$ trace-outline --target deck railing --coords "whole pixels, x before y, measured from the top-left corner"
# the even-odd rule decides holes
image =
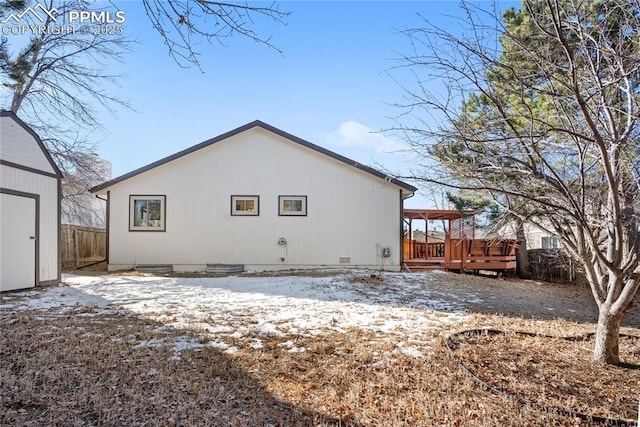
[[[473,239],[457,239],[447,238],[447,243],[449,250],[445,259],[445,268],[453,270],[502,270],[515,269],[517,265],[516,258],[520,243],[516,240],[495,240]]]
[[[445,242],[438,242],[428,243],[404,239],[404,260],[435,260],[440,259],[444,261],[444,265],[447,270],[506,270],[516,268],[516,258],[519,247],[519,242],[515,240],[456,239],[447,237]]]
[[[437,242],[433,243],[427,243],[427,249],[426,254],[428,258],[444,258],[445,256],[445,242]]]
[[[404,259],[420,259],[443,258],[445,257],[445,242],[431,242],[427,243],[419,241],[404,239]]]

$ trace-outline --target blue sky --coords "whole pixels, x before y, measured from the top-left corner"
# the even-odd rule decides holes
[[[409,52],[409,42],[400,30],[421,25],[423,21],[419,14],[441,25],[460,25],[446,16],[460,15],[458,1],[358,1],[352,2],[330,1],[315,2],[307,1],[278,2],[280,9],[291,12],[285,25],[266,20],[257,20],[252,28],[261,35],[272,35],[272,43],[283,51],[283,55],[263,45],[235,36],[224,41],[226,46],[201,44],[200,48],[203,72],[197,68],[181,69],[168,54],[160,36],[154,31],[139,2],[112,0],[112,7],[126,12],[125,34],[139,40],[117,69],[125,75],[115,90],[120,97],[129,101],[134,111],[119,108],[115,118],[104,112],[102,116],[107,133],[95,135],[99,143],[98,153],[112,163],[112,170],[115,177],[257,119],[362,163],[402,174],[415,167],[415,154],[402,152],[402,142],[377,132],[394,125],[393,117],[402,112],[392,104],[402,102],[403,90],[389,75],[389,69],[397,65],[400,54]],[[419,194],[405,203],[409,207],[433,207],[433,201],[429,195]]]
[[[254,27],[259,34],[273,36],[272,42],[283,51],[283,55],[262,45],[235,36],[225,40],[226,46],[201,45],[203,72],[194,67],[187,69],[179,68],[169,56],[159,35],[152,29],[139,3],[115,0],[114,5],[127,13],[126,34],[137,37],[139,42],[125,59],[121,97],[130,100],[135,112],[121,110],[116,117],[104,121],[109,132],[101,141],[99,154],[112,162],[114,177],[257,119],[362,163],[404,173],[410,169],[414,155],[399,153],[401,142],[376,132],[394,125],[392,118],[401,112],[391,104],[402,102],[402,90],[388,74],[388,70],[398,64],[399,52],[408,52],[408,40],[398,31],[422,23],[419,13],[433,20],[444,20],[444,15],[457,13],[458,3],[454,1],[426,2],[337,2],[279,2],[279,8],[292,12],[284,26],[267,20],[257,20]],[[417,207],[433,203],[417,195],[406,204]]]

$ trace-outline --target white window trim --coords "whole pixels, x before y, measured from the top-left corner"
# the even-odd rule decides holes
[[[299,195],[279,195],[279,216],[307,216],[307,196]],[[284,202],[288,200],[302,201],[302,211],[284,211]]]
[[[129,231],[165,232],[166,228],[166,195],[129,195]],[[161,204],[160,210],[161,214],[160,218],[160,222],[158,226],[138,226],[134,225],[135,213],[135,200],[159,200]]]
[[[231,195],[231,216],[259,216],[260,207],[259,200],[259,196],[255,195]],[[236,209],[236,200],[254,200],[255,211],[244,211]]]

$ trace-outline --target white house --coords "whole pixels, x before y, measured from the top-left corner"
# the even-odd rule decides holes
[[[259,121],[255,121],[95,187],[91,191],[107,201],[107,250],[109,271],[150,266],[170,266],[176,271],[202,271],[213,265],[243,265],[246,270],[271,270],[326,267],[360,267],[399,270],[402,262],[403,200],[414,193],[415,187]]]
[[[12,112],[2,111],[0,115],[0,241],[0,291],[29,288],[39,285],[57,283],[60,279],[60,253],[59,249],[60,225],[61,174],[39,137],[35,132]]]
[[[526,222],[523,226],[526,243],[526,249],[532,250],[537,249],[557,249],[562,248],[558,237],[550,232],[530,222]],[[509,222],[498,230],[495,232],[500,238],[511,239],[515,239],[517,238],[515,222]]]

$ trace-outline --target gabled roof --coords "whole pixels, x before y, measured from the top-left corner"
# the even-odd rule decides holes
[[[62,178],[62,174],[60,170],[57,166],[38,134],[27,124],[18,117],[14,112],[6,110],[0,110],[0,117],[7,117],[11,118],[20,126],[33,137],[36,142],[39,146],[53,170],[55,174],[58,178]],[[2,163],[8,163],[7,161]]]
[[[92,188],[90,191],[94,193],[136,176],[160,166],[229,138],[256,127],[261,128],[320,153],[353,167],[361,170],[400,187],[412,193],[416,191],[417,188],[383,173],[377,170],[340,155],[317,145],[311,143],[258,120],[252,122],[198,144],[128,173]]]

